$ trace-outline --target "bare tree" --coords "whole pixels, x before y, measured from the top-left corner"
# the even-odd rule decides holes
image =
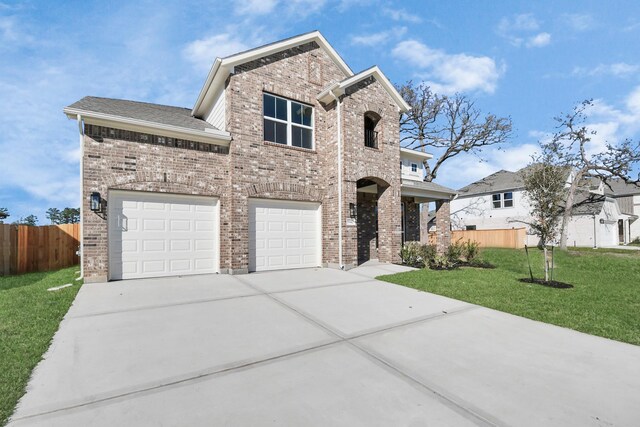
[[[530,203],[531,211],[530,210],[531,220],[525,222],[540,239],[539,247],[544,251],[544,261],[545,281],[549,280],[548,244],[557,239],[562,216],[567,172],[566,168],[554,165],[548,159],[540,158],[523,175],[524,187],[524,193]]]
[[[627,139],[615,145],[608,143],[603,151],[593,154],[589,154],[589,146],[592,136],[597,133],[586,125],[586,110],[593,105],[593,100],[586,100],[574,107],[573,112],[554,118],[558,122],[557,131],[549,142],[541,143],[543,155],[553,160],[556,165],[565,166],[572,169],[572,179],[567,192],[561,230],[560,247],[565,250],[567,246],[567,230],[575,202],[576,193],[587,179],[596,177],[602,180],[605,184],[613,178],[618,178],[628,183],[634,183],[640,186],[640,175],[635,181],[630,178],[630,173],[633,167],[640,162],[640,143]]]
[[[484,147],[505,143],[511,135],[512,125],[510,118],[501,118],[491,114],[484,115],[475,107],[474,102],[465,95],[459,94],[449,96],[434,94],[425,83],[416,84],[410,81],[397,88],[405,100],[412,108],[400,116],[401,145],[410,148],[424,151],[429,146],[440,154],[431,167],[425,160],[425,181],[435,181],[439,169],[447,160],[462,153],[480,154]]]

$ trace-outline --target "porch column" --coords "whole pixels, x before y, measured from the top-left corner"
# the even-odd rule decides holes
[[[436,250],[438,254],[442,254],[446,252],[451,243],[450,209],[450,200],[438,200],[436,203],[436,212],[435,216],[436,222]]]
[[[396,263],[400,261],[400,253],[402,236],[401,223],[401,201],[400,190],[393,187],[382,188],[378,185],[378,238],[379,244],[378,253],[379,261],[384,262]]]

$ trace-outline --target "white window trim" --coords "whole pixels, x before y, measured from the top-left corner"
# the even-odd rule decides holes
[[[301,149],[315,151],[315,111],[314,107],[308,104],[294,100],[292,100],[267,92],[263,92],[263,141],[264,139],[264,119],[270,120],[281,123],[286,124],[287,128],[287,142],[286,146]],[[287,110],[287,120],[278,119],[274,117],[266,116],[264,112],[264,95],[268,95],[277,98],[281,99],[287,102],[286,112]],[[302,124],[292,122],[291,111],[291,103],[293,102],[311,108],[312,113],[311,118],[311,126],[307,126]],[[292,127],[294,126],[304,128],[312,131],[311,138],[311,148],[292,146]],[[285,145],[272,141],[267,141],[268,143],[280,145]]]

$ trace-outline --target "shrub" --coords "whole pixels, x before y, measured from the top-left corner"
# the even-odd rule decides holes
[[[463,245],[460,241],[456,241],[458,242],[451,243],[446,252],[445,255],[451,265],[457,265],[461,260],[463,252]]]
[[[448,270],[456,268],[457,264],[457,261],[453,261],[447,254],[443,255],[436,255],[431,261],[430,259],[429,268],[435,270]]]
[[[403,264],[406,265],[420,268],[424,266],[424,260],[421,255],[422,251],[421,248],[422,245],[418,242],[413,241],[409,242],[406,242],[401,249],[400,256]]]
[[[467,263],[472,264],[477,257],[479,253],[479,242],[468,240],[462,244],[462,255],[464,259],[465,259]]]
[[[418,268],[423,268],[429,265],[431,261],[436,255],[436,250],[434,245],[424,244],[415,241],[405,242],[400,253],[402,264]]]

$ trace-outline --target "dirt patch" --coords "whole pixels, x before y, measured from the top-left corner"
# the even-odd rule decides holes
[[[551,281],[546,281],[542,279],[521,278],[517,280],[521,281],[519,282],[537,284],[543,286],[559,289],[569,289],[574,287],[573,285],[561,282],[550,280]]]

